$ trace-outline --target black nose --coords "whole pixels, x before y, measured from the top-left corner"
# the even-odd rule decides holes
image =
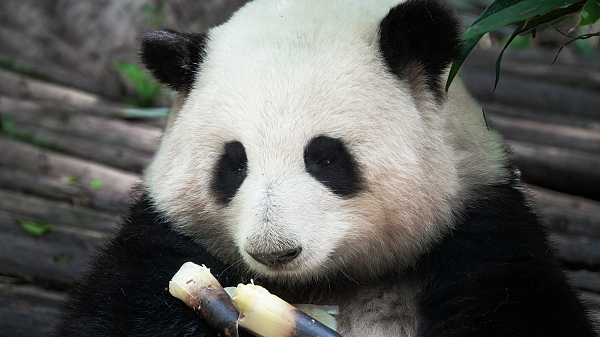
[[[296,247],[296,248],[285,250],[273,252],[264,252],[252,253],[248,252],[249,255],[253,257],[256,261],[269,266],[281,265],[291,261],[298,256],[302,249],[301,247]]]

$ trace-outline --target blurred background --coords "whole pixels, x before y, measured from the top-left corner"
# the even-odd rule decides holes
[[[49,330],[57,316],[60,302],[77,277],[84,272],[89,255],[114,228],[120,210],[156,149],[172,94],[153,80],[137,61],[138,38],[143,33],[164,27],[186,32],[201,32],[224,21],[246,1],[238,0],[44,0],[1,0],[0,5],[0,336],[40,336]],[[578,18],[570,18],[531,34],[517,37],[504,55],[498,86],[494,91],[496,58],[513,30],[509,27],[486,35],[464,63],[461,77],[482,105],[489,125],[503,135],[525,182],[535,198],[534,206],[547,223],[561,260],[581,295],[594,311],[600,310],[600,52],[598,36],[570,44],[559,50],[573,36],[599,31],[599,26],[576,28]],[[452,0],[467,27],[491,1],[487,0]]]

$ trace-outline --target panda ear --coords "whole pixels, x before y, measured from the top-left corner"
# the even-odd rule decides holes
[[[420,90],[424,83],[427,90],[431,91],[439,103],[443,97],[443,89],[441,76],[450,64],[461,55],[461,31],[460,20],[456,17],[452,8],[435,0],[410,0],[392,8],[380,24],[380,49],[390,71],[410,83],[413,90]]]
[[[161,30],[145,34],[141,40],[141,48],[140,55],[143,63],[160,82],[179,92],[189,92],[195,80],[197,72],[205,53],[204,49],[207,38],[204,34],[184,34],[171,30]]]

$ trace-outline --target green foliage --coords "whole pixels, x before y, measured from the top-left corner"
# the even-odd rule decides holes
[[[581,0],[548,0],[544,1],[534,0],[526,0],[505,8],[487,17],[476,23],[472,24],[464,34],[463,39],[469,39],[498,29],[520,21],[527,20],[541,14],[560,7],[570,5],[577,2],[581,2]]]
[[[16,137],[18,133],[15,123],[11,120],[6,119],[8,118],[3,118],[0,122],[0,129],[3,134],[9,138],[16,138]]]
[[[581,13],[580,26],[592,24],[600,18],[600,0],[525,0],[521,2],[517,0],[496,0],[487,8],[463,35],[464,45],[462,57],[453,63],[446,85],[447,90],[466,58],[484,34],[514,23],[522,22],[508,39],[497,59],[496,66],[496,78],[495,85],[497,85],[499,78],[500,64],[504,51],[514,41],[518,35],[533,32],[540,27],[546,26],[565,18]],[[593,33],[577,36],[564,45],[580,40],[600,35],[600,33]]]
[[[98,189],[102,187],[102,181],[98,180],[93,180],[95,181],[91,181],[90,184],[89,184],[92,189]]]
[[[134,105],[142,107],[147,107],[152,106],[156,97],[162,88],[161,84],[154,80],[150,73],[135,63],[131,62],[121,62],[117,61],[115,66],[116,66],[117,71],[123,75],[131,81],[136,89],[137,97],[133,98],[124,98],[125,102]]]
[[[600,0],[587,0],[581,12],[581,17],[579,22],[578,27],[589,25],[594,23],[600,19]]]
[[[555,61],[559,54],[565,46],[574,42],[578,42],[594,37],[600,37],[600,32],[595,32],[597,33],[584,34],[573,38],[566,43],[560,48],[554,61]]]
[[[115,65],[118,72],[126,77],[134,85],[136,92],[136,97],[123,97],[124,102],[139,107],[149,107],[153,106],[156,97],[162,88],[161,84],[154,80],[152,76],[144,69],[137,64],[132,62],[125,62],[117,61]],[[149,3],[143,4],[139,7],[140,12],[145,15],[141,23],[143,27],[148,27],[152,29],[158,29],[164,26],[165,10],[166,1],[160,0],[155,6]]]
[[[74,184],[75,183],[79,182],[79,176],[78,176],[74,174],[70,174],[68,178],[69,182]]]
[[[457,74],[460,68],[464,62],[466,58],[477,44],[480,40],[483,35],[482,35],[469,39],[463,39],[463,52],[462,57],[457,60],[452,64],[447,81],[446,86],[446,90],[447,92],[452,81]],[[479,22],[503,9],[513,5],[519,2],[521,0],[496,0],[486,8],[478,18],[474,21],[472,25],[478,24]]]
[[[30,141],[35,145],[41,147],[46,147],[46,148],[51,146],[53,142],[52,139],[45,137],[37,135],[38,136],[32,137],[34,138]]]
[[[165,1],[161,1],[155,6],[148,4],[144,4],[140,7],[140,11],[146,15],[142,22],[143,25],[149,27],[153,29],[158,29],[163,27],[165,14],[164,15]]]
[[[11,139],[16,139],[31,143],[37,146],[44,147],[50,147],[53,143],[52,139],[45,137],[37,135],[33,137],[31,133],[28,131],[19,130],[16,124],[11,119],[3,118],[0,122],[0,133]]]
[[[14,62],[8,58],[0,58],[0,68],[26,75],[31,75],[32,71],[32,67],[23,63],[19,62]]]
[[[579,52],[581,54],[587,56],[591,55],[595,52],[597,48],[597,44],[591,43],[593,42],[588,39],[581,38],[574,41],[573,42],[573,43]]]
[[[31,235],[37,236],[41,236],[52,230],[53,226],[47,222],[43,222],[22,220],[15,220],[21,228]]]
[[[28,142],[32,141],[31,133],[27,131],[23,131],[18,129],[14,121],[6,118],[2,118],[0,125],[0,129],[1,133],[5,135],[7,138],[14,139],[19,139]]]
[[[65,253],[54,257],[54,260],[59,263],[62,264],[66,264],[70,262],[73,258],[73,257],[71,254]]]
[[[571,15],[580,11],[583,6],[583,1],[580,1],[565,8],[558,8],[550,11],[542,15],[538,15],[528,19],[521,25],[517,27],[503,48],[498,57],[496,63],[496,70],[495,89],[499,80],[500,72],[500,64],[504,52],[510,43],[515,39],[517,35],[525,33],[537,28],[548,23],[551,23],[564,17]]]
[[[510,49],[526,49],[530,47],[532,43],[533,39],[531,35],[517,35],[513,40],[508,47]],[[501,45],[502,44],[506,45],[509,39],[509,37],[507,37],[501,41]]]

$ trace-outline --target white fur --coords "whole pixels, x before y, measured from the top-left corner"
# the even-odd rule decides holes
[[[176,229],[195,238],[225,261],[260,276],[293,283],[330,277],[340,272],[358,281],[372,279],[384,272],[414,263],[416,257],[453,227],[455,213],[478,186],[506,181],[505,156],[496,134],[487,130],[480,111],[459,82],[453,83],[446,103],[440,107],[429,95],[413,96],[409,85],[388,72],[378,51],[378,24],[397,1],[287,0],[265,0],[248,3],[225,24],[210,31],[207,52],[194,88],[187,99],[181,98],[174,108],[158,154],[146,174],[148,190],[157,207],[175,224]],[[320,134],[343,139],[357,160],[367,188],[352,198],[339,198],[310,176],[304,168],[303,151],[308,141]],[[246,179],[228,206],[219,205],[209,191],[210,181],[224,142],[241,141],[246,150],[249,170]],[[278,268],[268,268],[252,259],[246,251],[253,249],[273,249],[290,244],[300,244],[303,250],[296,259]],[[349,334],[361,335],[362,327],[347,328]],[[362,315],[355,313],[346,317],[358,318]],[[374,330],[391,328],[384,324]]]

